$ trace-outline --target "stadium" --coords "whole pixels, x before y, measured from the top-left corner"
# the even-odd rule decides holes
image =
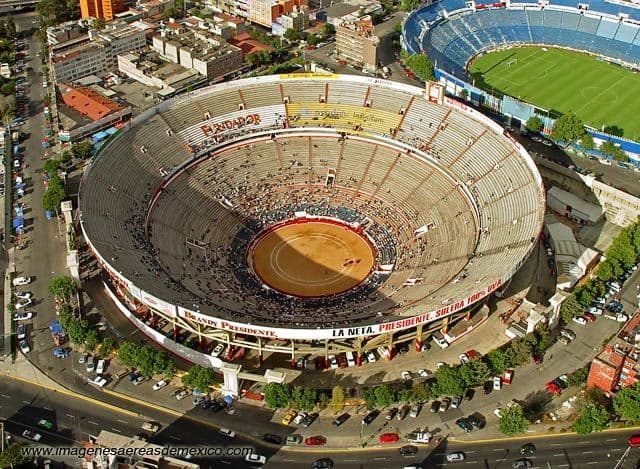
[[[306,354],[322,356],[347,351],[364,352],[384,346],[389,353],[399,343],[421,344],[456,321],[468,320],[492,293],[504,287],[536,247],[544,215],[544,192],[540,176],[529,154],[496,123],[463,104],[445,97],[442,86],[429,82],[424,89],[374,78],[345,75],[295,74],[251,78],[219,84],[165,101],[135,118],[105,144],[84,173],[79,195],[80,223],[85,240],[104,271],[105,288],[122,312],[153,340],[197,363],[220,367],[220,360],[208,354],[219,342],[227,345],[226,361],[241,357],[247,349],[255,350],[262,361],[264,354],[278,353],[291,360]]]

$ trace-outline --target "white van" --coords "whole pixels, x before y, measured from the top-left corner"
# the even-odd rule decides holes
[[[353,367],[357,364],[356,363],[354,356],[354,353],[351,351],[349,351],[345,353],[347,361],[348,367]]]
[[[100,359],[97,363],[96,370],[96,374],[100,375],[104,373],[106,364],[104,359]]]

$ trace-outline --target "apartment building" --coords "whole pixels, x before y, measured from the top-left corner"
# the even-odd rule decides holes
[[[116,14],[125,11],[126,9],[124,0],[80,0],[80,6],[81,18],[100,18],[108,21],[113,20]]]
[[[78,79],[91,75],[103,76],[105,72],[105,57],[104,46],[97,44],[90,43],[86,44],[81,44],[75,47],[56,54],[51,57],[51,63],[53,75],[56,82],[72,82]]]
[[[336,57],[367,70],[375,70],[377,67],[377,62],[378,48],[380,44],[380,39],[376,36],[371,16],[367,15],[362,17],[358,17],[354,15],[347,15],[336,28]]]
[[[98,31],[91,31],[89,35],[92,41],[103,46],[105,51],[105,69],[113,69],[117,67],[117,56],[122,53],[133,51],[136,52],[142,51],[146,45],[146,38],[143,30],[125,23],[116,23],[118,24],[108,25],[105,29]]]

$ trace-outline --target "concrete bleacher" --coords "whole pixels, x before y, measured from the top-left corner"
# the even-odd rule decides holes
[[[102,258],[144,291],[170,302],[228,319],[298,327],[321,327],[370,321],[374,311],[380,317],[401,316],[415,307],[435,309],[448,301],[469,296],[480,287],[474,280],[453,281],[463,270],[488,283],[505,275],[527,255],[538,230],[543,206],[542,190],[533,167],[501,133],[457,107],[427,102],[420,89],[385,83],[379,86],[367,79],[352,77],[300,79],[288,77],[279,81],[273,78],[233,82],[177,98],[125,131],[103,148],[84,176],[80,199],[81,220],[89,241]],[[312,301],[284,300],[275,293],[264,291],[242,255],[255,235],[267,226],[292,218],[300,210],[357,224],[368,218],[374,223],[366,230],[378,250],[378,263],[395,265],[389,276],[373,275],[365,285],[336,299]],[[198,133],[203,121],[216,122],[256,113],[267,127],[242,125],[221,142],[208,141]],[[409,278],[425,277],[425,282],[414,286],[402,286]],[[414,230],[429,225],[431,229],[418,239]],[[186,148],[187,144],[201,146],[197,156]],[[287,122],[276,122],[277,113],[286,114]],[[461,48],[477,43],[477,39],[460,42]],[[332,184],[327,184],[329,174],[336,177]],[[319,308],[327,315],[316,315]]]

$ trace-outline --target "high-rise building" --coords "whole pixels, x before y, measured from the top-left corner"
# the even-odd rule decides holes
[[[113,19],[116,14],[125,11],[124,0],[80,0],[80,10],[82,18],[100,18],[109,21]]]

